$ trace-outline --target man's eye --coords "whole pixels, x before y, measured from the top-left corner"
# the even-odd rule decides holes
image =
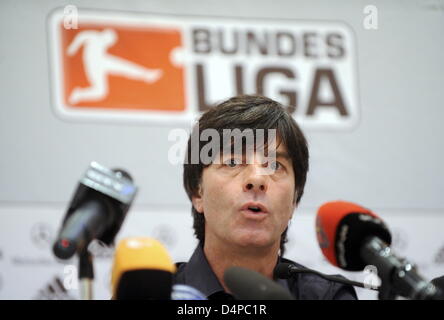
[[[240,161],[236,159],[232,159],[234,158],[230,159],[229,159],[224,162],[225,165],[229,167],[233,168],[240,164]]]
[[[270,168],[273,170],[278,170],[282,168],[282,167],[281,163],[280,163],[276,161],[272,161],[270,164]]]

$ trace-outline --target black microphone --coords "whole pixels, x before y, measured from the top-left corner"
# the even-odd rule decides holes
[[[346,270],[353,271],[363,270],[366,265],[375,265],[382,283],[379,292],[379,299],[394,299],[397,295],[412,299],[425,300],[438,299],[441,295],[440,290],[420,276],[414,265],[405,259],[397,257],[390,248],[391,235],[385,223],[375,214],[371,211],[356,204],[343,201],[328,202],[319,208],[316,220],[316,230],[320,247],[326,258],[334,265]]]
[[[295,300],[288,290],[257,272],[240,267],[231,267],[224,272],[224,282],[236,298],[242,300]]]
[[[363,283],[351,280],[337,276],[324,274],[315,270],[307,268],[300,268],[293,264],[289,263],[282,262],[278,263],[274,270],[274,276],[281,279],[287,279],[295,276],[301,273],[306,273],[315,274],[327,280],[347,285],[349,285],[378,291],[380,289],[368,286]]]
[[[80,181],[71,201],[57,238],[53,246],[53,251],[56,257],[63,259],[69,259],[76,253],[84,251],[92,240],[97,239],[108,245],[112,243],[122,224],[128,210],[137,192],[137,188],[132,182],[130,175],[123,170],[117,169],[111,170],[102,166],[95,162],[92,162]]]
[[[442,276],[440,277],[435,278],[431,281],[436,287],[443,288],[444,288],[444,276]]]
[[[440,276],[442,277],[439,277],[432,279],[431,283],[441,290],[441,295],[440,299],[443,300],[444,300],[444,276]]]

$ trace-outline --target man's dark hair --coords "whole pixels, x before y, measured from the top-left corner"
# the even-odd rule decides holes
[[[229,99],[212,108],[202,115],[198,123],[193,130],[199,130],[198,138],[204,129],[215,129],[223,140],[223,129],[252,129],[255,135],[257,129],[276,129],[276,140],[285,145],[292,162],[295,178],[295,200],[297,205],[303,194],[309,164],[308,160],[309,154],[306,140],[301,130],[289,112],[279,103],[266,97],[253,95],[244,95]],[[190,200],[194,196],[198,196],[203,170],[210,165],[202,163],[200,157],[197,164],[190,163],[192,134],[188,141],[183,176],[184,187]],[[192,204],[193,226],[197,238],[203,245],[205,237],[205,220],[204,215],[196,211]],[[280,248],[282,256],[285,250],[284,246],[287,241],[287,227],[281,236]],[[199,155],[203,145],[199,142]],[[265,134],[265,142],[268,139]]]

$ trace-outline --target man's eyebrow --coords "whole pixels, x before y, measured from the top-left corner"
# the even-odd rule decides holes
[[[286,152],[282,152],[278,151],[280,152],[276,152],[276,158],[286,158],[284,159],[289,160],[291,159],[288,153]]]
[[[287,160],[291,160],[291,158],[287,152],[277,151],[275,154],[276,158],[283,158]],[[240,153],[238,152],[230,152],[229,155],[240,155]],[[220,157],[223,157],[224,155],[223,151],[222,150],[219,154]],[[246,154],[244,153],[246,152],[242,152],[242,155]]]

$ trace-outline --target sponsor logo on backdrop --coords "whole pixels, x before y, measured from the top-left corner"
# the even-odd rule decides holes
[[[59,264],[53,256],[51,248],[53,242],[55,238],[55,234],[50,224],[43,222],[39,222],[32,225],[29,231],[29,239],[32,244],[32,246],[37,248],[40,250],[20,250],[15,253],[17,254],[11,257],[11,264],[18,266],[26,266],[30,265],[35,266],[47,266]]]
[[[11,261],[13,265],[20,266],[47,266],[56,265],[60,263],[54,258],[40,257],[30,256],[26,255],[28,256],[16,256],[12,257]]]
[[[31,240],[35,246],[41,249],[46,249],[50,248],[55,239],[55,237],[53,229],[49,224],[41,222],[34,224],[31,229],[30,234]]]
[[[353,31],[341,21],[311,21],[260,19],[241,19],[194,16],[135,14],[120,12],[88,10],[79,8],[75,28],[65,28],[62,9],[54,11],[48,18],[49,41],[51,56],[52,99],[56,114],[64,119],[83,120],[128,121],[170,124],[175,121],[188,125],[212,105],[234,95],[255,93],[271,97],[289,106],[289,110],[298,122],[305,127],[328,129],[352,128],[358,123],[359,113],[357,75],[356,46]]]
[[[36,300],[76,300],[76,298],[69,294],[64,285],[61,279],[56,275],[49,283],[45,284],[43,288],[39,290],[33,299]]]

